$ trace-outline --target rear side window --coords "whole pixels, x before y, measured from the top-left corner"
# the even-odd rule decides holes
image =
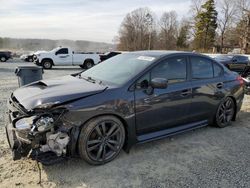
[[[242,56],[237,56],[237,60],[240,61],[244,62],[248,61],[248,57]]]
[[[156,78],[166,78],[168,81],[168,83],[173,83],[182,82],[186,80],[187,76],[187,65],[186,58],[184,57],[177,57],[175,58],[171,58],[163,61],[153,68],[151,72],[151,79]]]
[[[213,62],[208,59],[200,57],[191,57],[190,60],[191,60],[192,74],[192,79],[206,79],[213,78]]]
[[[216,63],[213,64],[214,72],[214,77],[218,77],[222,75],[223,71],[223,69]]]
[[[58,49],[57,54],[68,54],[68,49],[67,48],[63,48],[59,50]]]

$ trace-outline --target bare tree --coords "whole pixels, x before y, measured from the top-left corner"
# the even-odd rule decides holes
[[[160,40],[160,44],[161,44],[160,48],[169,50],[170,49],[175,49],[176,47],[176,42],[178,33],[178,29],[177,14],[175,11],[172,11],[168,12],[164,12],[159,22],[160,30],[160,35],[159,33]]]
[[[189,12],[190,16],[191,15],[189,20],[190,30],[190,34],[191,38],[194,38],[195,34],[195,28],[194,30],[195,24],[195,20],[196,16],[200,13],[202,9],[202,5],[204,4],[205,0],[191,0],[191,4]]]
[[[235,0],[220,0],[219,3],[219,10],[218,27],[220,37],[220,41],[221,53],[223,52],[224,44],[225,34],[230,28],[234,22],[235,21],[235,17],[237,13],[236,3]]]
[[[190,13],[191,13],[193,18],[201,11],[201,7],[205,0],[192,0],[191,2]]]
[[[243,53],[247,53],[248,51],[249,46],[250,42],[250,1],[248,0],[238,0],[238,6],[239,10],[242,14],[241,16],[241,20],[239,24],[240,25],[239,29],[240,35],[240,42],[241,48]]]
[[[151,49],[153,44],[152,43],[152,35],[154,28],[154,22],[153,13],[147,8],[140,8],[135,10],[128,14],[127,15],[124,19],[121,25],[119,33],[119,40],[118,49],[123,50],[128,50],[132,51],[137,50]]]

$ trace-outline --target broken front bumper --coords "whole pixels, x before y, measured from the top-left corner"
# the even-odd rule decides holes
[[[22,107],[16,99],[13,95],[8,101],[8,105],[9,123],[5,126],[8,143],[12,151],[13,160],[17,160],[27,156],[39,161],[46,165],[53,164],[60,161],[66,156],[70,139],[70,135],[69,134],[72,126],[68,126],[61,122],[57,116],[55,118],[58,124],[55,122],[49,122],[52,118],[45,113],[39,114],[28,114],[25,109],[22,109]],[[63,112],[59,113],[60,118]]]
[[[20,157],[26,157],[31,149],[31,145],[28,143],[24,141],[25,140],[21,138],[17,135],[15,130],[12,124],[10,123],[5,126],[6,132],[7,140],[12,151],[13,160],[17,160],[22,158]]]

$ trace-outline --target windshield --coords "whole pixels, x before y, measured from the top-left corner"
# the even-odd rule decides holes
[[[102,55],[107,55],[111,53],[109,52],[107,52]]]
[[[229,60],[233,58],[233,56],[227,55],[222,55],[215,57],[215,59],[220,60]]]
[[[107,60],[97,65],[92,68],[87,70],[81,74],[81,77],[86,78],[90,78],[100,80],[100,81],[108,83],[119,86],[124,84],[130,80],[132,78],[142,71],[154,62],[155,58],[154,57],[144,56],[136,54],[121,54]]]

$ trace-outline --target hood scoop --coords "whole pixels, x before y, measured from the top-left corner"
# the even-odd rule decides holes
[[[37,81],[39,82],[36,82],[32,84],[31,84],[27,86],[39,87],[41,89],[46,89],[44,88],[48,87],[48,85],[42,81]]]

